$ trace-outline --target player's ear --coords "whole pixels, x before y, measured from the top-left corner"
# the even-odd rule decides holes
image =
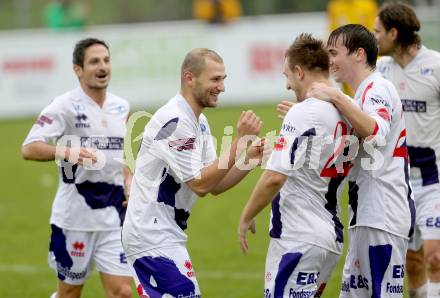
[[[75,73],[77,76],[77,78],[78,76],[79,78],[82,73],[82,67],[80,65],[74,64],[73,65],[73,69]]]
[[[295,65],[294,70],[295,70],[294,72],[301,81],[304,77],[304,71],[301,66],[297,65]]]
[[[396,40],[398,35],[398,31],[397,29],[393,27],[393,28],[390,29],[387,33],[391,39],[391,40],[395,41]]]
[[[183,80],[186,84],[191,85],[193,83],[194,79],[193,74],[189,71],[187,70],[183,72]]]

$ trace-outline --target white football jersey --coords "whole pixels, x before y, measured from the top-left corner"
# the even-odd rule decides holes
[[[129,106],[127,101],[108,92],[102,108],[79,87],[55,98],[41,113],[23,144],[41,141],[49,144],[74,147],[83,147],[96,150],[99,158],[98,166],[93,170],[62,161],[59,167],[59,184],[52,208],[50,223],[65,229],[84,231],[119,230],[125,215],[125,208],[121,205],[125,199],[123,187],[123,166],[122,162],[124,138],[126,131],[126,123],[129,111]]]
[[[122,238],[125,251],[129,255],[135,254],[155,248],[164,247],[185,242],[187,237],[184,231],[187,226],[187,221],[196,198],[196,194],[189,188],[185,182],[197,178],[200,174],[202,169],[215,161],[217,157],[209,125],[205,116],[201,114],[198,119],[185,99],[179,93],[156,112],[145,127],[143,139],[137,159],[135,172],[132,184],[126,219],[123,226]]]
[[[349,178],[350,226],[366,226],[379,229],[406,238],[413,234],[415,212],[412,192],[409,182],[409,169],[405,139],[406,133],[401,101],[393,84],[376,72],[367,77],[356,90],[355,101],[360,108],[376,120],[376,127],[369,141],[362,143]]]
[[[272,203],[270,234],[272,238],[299,241],[313,244],[339,254],[341,253],[343,244],[343,226],[339,218],[339,201],[342,183],[352,166],[347,157],[346,161],[344,155],[347,155],[345,137],[340,136],[350,134],[350,128],[337,110],[331,103],[313,98],[308,98],[292,107],[286,115],[283,122],[279,137],[266,167],[265,168],[285,175],[289,177]]]
[[[410,176],[415,185],[421,185],[425,186],[433,184],[439,183],[440,145],[440,98],[440,53],[426,48],[422,47],[416,57],[404,68],[403,68],[390,57],[384,57],[378,61],[378,69],[384,77],[392,82],[396,87],[402,101],[407,129],[407,142],[411,168]]]

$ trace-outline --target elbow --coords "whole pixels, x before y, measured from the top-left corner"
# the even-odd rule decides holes
[[[209,191],[204,190],[200,189],[198,190],[194,190],[194,191],[198,197],[202,197],[202,198],[206,196],[209,192]]]
[[[286,178],[284,176],[280,175],[271,175],[269,179],[268,180],[268,186],[271,187],[281,188],[284,184],[286,180]]]
[[[30,160],[31,158],[31,154],[29,148],[25,145],[23,145],[21,149],[21,155],[24,160]]]

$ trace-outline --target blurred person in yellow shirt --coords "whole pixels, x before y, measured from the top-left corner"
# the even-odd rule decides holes
[[[239,0],[193,0],[193,14],[195,18],[206,21],[212,23],[226,23],[234,20],[242,15],[242,9],[241,4]]]
[[[377,14],[378,8],[377,4],[375,0],[329,0],[327,7],[327,13],[329,25],[329,33],[341,26],[348,24],[359,24],[363,25],[373,32],[375,18]],[[344,83],[342,86],[342,90],[353,98],[354,93],[348,85]]]

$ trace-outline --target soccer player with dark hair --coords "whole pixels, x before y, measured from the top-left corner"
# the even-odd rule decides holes
[[[406,267],[410,297],[415,298],[430,297],[440,298],[440,190],[439,175],[440,153],[440,132],[438,128],[440,124],[440,53],[429,49],[422,45],[421,39],[418,33],[421,27],[420,23],[413,9],[408,5],[401,3],[388,3],[381,8],[375,22],[375,35],[378,41],[380,55],[387,56],[382,58],[378,61],[378,69],[386,79],[390,80],[395,86],[402,101],[407,130],[407,143],[411,169],[410,178],[414,193],[416,210],[416,227],[414,235],[410,240],[406,261]]]
[[[413,234],[414,229],[415,211],[409,179],[409,169],[406,144],[406,132],[401,101],[394,85],[375,71],[377,55],[377,42],[373,34],[360,24],[349,24],[334,30],[329,37],[327,45],[330,58],[330,70],[337,82],[346,82],[356,91],[354,101],[337,89],[321,83],[314,83],[309,94],[327,101],[329,97],[332,103],[350,123],[358,137],[363,142],[349,176],[349,199],[350,209],[349,248],[344,267],[342,287],[340,297],[403,297],[404,266],[409,237]]]
[[[226,77],[223,60],[217,53],[208,49],[198,48],[190,51],[183,61],[181,71],[181,90],[155,113],[146,126],[140,150],[137,158],[130,199],[122,234],[123,245],[133,271],[138,291],[141,297],[200,297],[200,291],[193,266],[186,247],[187,236],[185,231],[190,213],[197,196],[203,197],[209,193],[216,195],[225,191],[240,182],[251,169],[235,163],[237,157],[244,153],[247,159],[256,159],[261,160],[264,143],[248,148],[239,144],[245,144],[259,133],[262,123],[252,111],[243,112],[238,120],[237,127],[238,137],[233,140],[229,148],[217,159],[216,152],[207,119],[202,112],[206,108],[216,108],[219,95],[225,90],[224,81]],[[239,140],[246,136],[250,137],[243,139],[244,143]]]
[[[270,241],[266,260],[264,297],[319,297],[325,287],[327,281],[342,252],[343,240],[343,226],[339,219],[339,200],[342,183],[351,168],[348,158],[344,161],[345,141],[350,129],[338,111],[332,104],[306,95],[313,83],[318,82],[330,86],[329,75],[329,58],[323,42],[314,38],[309,34],[300,34],[285,53],[284,72],[287,88],[295,92],[298,102],[287,113],[281,128],[280,135],[265,169],[242,213],[238,230],[239,241],[244,252],[248,250],[246,235],[247,230],[252,227],[255,216],[263,210],[268,204],[272,202]]]
[[[121,228],[125,213],[125,193],[129,192],[131,177],[130,170],[119,161],[123,158],[123,146],[129,107],[126,100],[106,91],[111,75],[110,52],[105,42],[94,38],[89,38],[78,41],[73,53],[73,68],[80,86],[57,97],[43,110],[23,144],[22,149],[23,158],[27,160],[46,161],[57,160],[59,165],[59,186],[53,203],[50,221],[52,231],[49,250],[49,264],[57,271],[58,283],[57,290],[52,298],[80,297],[84,283],[92,271],[94,263],[99,272],[106,296],[123,298],[131,297],[131,276],[120,239]]]

